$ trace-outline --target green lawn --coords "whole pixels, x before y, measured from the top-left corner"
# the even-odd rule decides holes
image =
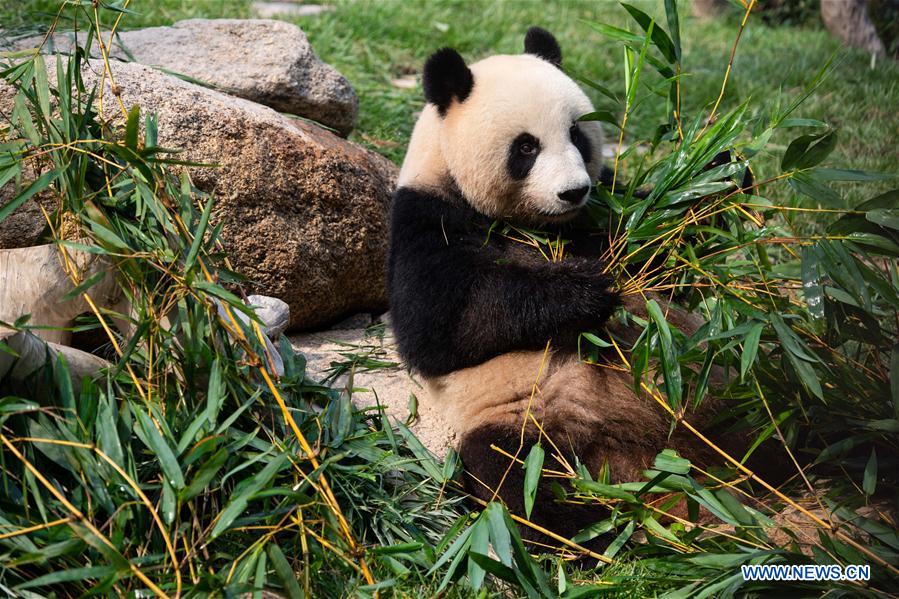
[[[453,46],[471,60],[494,53],[520,52],[524,31],[531,25],[540,25],[554,32],[562,45],[566,68],[621,92],[624,87],[621,45],[591,30],[583,21],[600,21],[624,26],[627,15],[617,3],[606,0],[553,2],[388,0],[359,2],[338,0],[335,11],[295,20],[306,32],[318,54],[345,74],[358,92],[361,104],[359,125],[353,137],[400,163],[416,112],[423,105],[419,88],[399,89],[390,80],[417,73],[429,53],[442,46]],[[899,155],[894,148],[899,129],[899,63],[887,61],[872,66],[870,57],[858,51],[842,51],[838,42],[818,27],[770,27],[754,16],[741,40],[723,108],[729,107],[751,96],[755,113],[785,102],[796,95],[833,53],[839,53],[835,70],[819,91],[800,110],[801,116],[819,119],[840,127],[840,140],[834,160],[848,167],[891,172],[899,171]],[[698,21],[683,10],[685,114],[691,114],[716,97],[739,22],[736,14],[711,22]],[[248,0],[137,0],[129,6],[140,14],[125,18],[125,27],[166,24],[187,17],[252,17]],[[12,26],[49,22],[48,12],[57,2],[42,0],[25,0],[0,8],[0,19]],[[664,101],[644,102],[632,117],[626,141],[647,138],[663,119]],[[594,92],[597,105],[620,114],[620,106]],[[656,16],[662,16],[661,2],[634,2]]]

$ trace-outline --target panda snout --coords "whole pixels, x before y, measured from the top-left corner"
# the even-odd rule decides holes
[[[579,204],[585,197],[589,190],[589,186],[584,186],[582,187],[574,188],[563,191],[557,194],[562,201],[572,204]]]

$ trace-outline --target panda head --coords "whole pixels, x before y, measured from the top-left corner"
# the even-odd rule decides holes
[[[400,185],[419,181],[437,187],[452,183],[477,211],[491,217],[534,223],[561,221],[574,216],[587,200],[592,183],[599,178],[602,135],[598,122],[579,122],[578,118],[594,110],[590,100],[577,84],[561,70],[561,50],[551,33],[533,26],[526,34],[523,55],[496,55],[467,66],[456,50],[445,48],[430,56],[423,70],[423,88],[428,104],[419,119],[400,178]]]

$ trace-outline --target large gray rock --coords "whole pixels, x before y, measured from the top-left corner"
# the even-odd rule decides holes
[[[382,309],[386,306],[386,263],[389,203],[398,169],[388,160],[307,122],[291,119],[264,106],[198,86],[136,63],[112,63],[113,76],[125,106],[140,105],[144,111],[158,114],[160,147],[184,149],[178,158],[217,166],[189,169],[196,186],[215,195],[214,221],[223,223],[222,238],[235,268],[250,279],[249,291],[279,298],[290,306],[290,327],[311,328],[325,325],[353,312]],[[103,70],[101,61],[91,59],[82,72],[88,88],[98,82]],[[117,102],[106,100],[103,105],[106,118],[121,125],[123,118]],[[0,86],[0,113],[8,109],[11,99]],[[112,99],[112,90],[107,79],[104,97]]]
[[[178,22],[171,26],[119,32],[110,50],[111,55],[122,60],[131,60],[192,78],[231,94],[286,112],[314,120],[334,129],[345,136],[354,128],[358,112],[358,98],[346,78],[317,57],[303,31],[295,25],[278,20],[192,19]],[[48,52],[56,51],[69,52],[72,47],[73,33],[54,34],[45,48]],[[38,46],[44,37],[38,36],[17,40],[10,45],[14,50]]]
[[[67,368],[72,384],[79,386],[83,377],[93,377],[102,369],[112,366],[106,360],[74,348],[45,341],[29,332],[18,332],[0,327],[0,339],[13,353],[5,351],[0,353],[0,380],[3,380],[15,390],[18,385],[33,378],[35,372],[44,367],[48,360],[54,367],[61,356],[65,358]],[[23,390],[31,395],[36,394],[40,398],[57,396],[58,391],[42,379],[34,380]]]

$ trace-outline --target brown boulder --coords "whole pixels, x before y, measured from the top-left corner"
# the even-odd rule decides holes
[[[223,223],[222,238],[235,268],[250,279],[249,292],[277,297],[289,304],[291,328],[310,328],[325,325],[348,313],[385,308],[387,295],[385,281],[389,203],[398,169],[388,160],[307,122],[291,119],[269,108],[184,81],[136,63],[112,63],[112,71],[125,106],[139,105],[158,116],[159,146],[184,149],[178,158],[217,166],[189,168],[195,185],[215,195],[214,221]],[[103,105],[106,117],[120,123],[123,118],[107,79]],[[102,62],[90,60],[83,72],[87,88],[97,83],[103,71]],[[0,88],[0,111],[4,104]]]
[[[38,244],[46,224],[46,220],[41,210],[41,206],[51,214],[55,209],[54,203],[49,193],[38,193],[23,204],[0,222],[0,250],[6,249],[30,247]],[[36,176],[29,164],[21,164],[21,171],[15,176],[0,187],[0,210],[17,197],[33,182]],[[16,92],[0,79],[0,114],[8,114],[8,109]]]
[[[31,198],[6,218],[0,222],[0,250],[4,249],[30,247],[38,244],[46,222],[39,204],[39,196]],[[24,178],[20,181],[13,180],[0,187],[0,209],[9,202],[21,193],[33,179]],[[43,202],[45,208],[51,211],[55,208],[48,202]]]

